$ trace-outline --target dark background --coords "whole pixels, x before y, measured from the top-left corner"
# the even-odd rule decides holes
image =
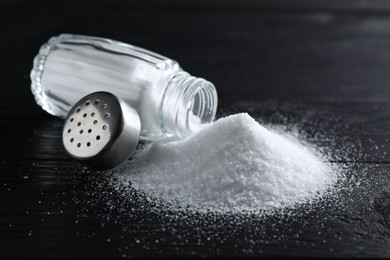
[[[390,144],[390,1],[279,1],[83,1],[1,1],[0,6],[0,148],[0,256],[114,257],[133,256],[301,256],[390,257],[390,251]],[[341,189],[336,199],[295,210],[289,215],[238,217],[226,216],[189,216],[176,218],[162,209],[158,211],[134,195],[127,197],[109,187],[110,175],[93,171],[68,157],[62,148],[61,137],[62,120],[49,115],[36,105],[30,90],[29,74],[39,47],[51,37],[62,33],[75,33],[111,38],[143,47],[177,60],[186,71],[209,80],[216,85],[220,99],[218,116],[246,111],[263,123],[295,125],[314,144],[325,149],[334,163],[346,168],[349,189]]]

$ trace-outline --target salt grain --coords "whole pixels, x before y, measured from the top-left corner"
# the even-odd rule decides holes
[[[247,114],[243,113],[222,118],[191,137],[184,140],[167,143],[155,143],[138,154],[135,158],[116,170],[116,177],[124,186],[130,183],[133,188],[145,194],[149,197],[166,205],[178,210],[183,209],[201,212],[219,212],[223,213],[232,212],[237,213],[273,210],[287,208],[304,203],[310,202],[322,196],[337,182],[338,176],[321,156],[311,149],[299,142],[296,138],[280,135],[263,127]]]

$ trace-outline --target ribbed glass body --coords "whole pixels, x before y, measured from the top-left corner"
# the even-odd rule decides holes
[[[158,140],[173,136],[186,137],[214,120],[217,106],[217,93],[212,83],[200,78],[194,77],[181,69],[177,62],[165,57],[138,47],[108,39],[78,35],[63,34],[52,38],[45,44],[41,48],[35,59],[31,73],[32,91],[38,104],[45,110],[53,115],[65,118],[68,112],[77,101],[87,94],[98,91],[105,91],[110,92],[123,99],[138,111],[141,121],[141,140]]]

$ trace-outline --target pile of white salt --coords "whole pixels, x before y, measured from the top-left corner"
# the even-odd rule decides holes
[[[292,207],[299,204],[310,202],[324,195],[337,182],[337,176],[326,161],[310,149],[303,145],[296,139],[278,134],[266,129],[247,114],[243,113],[220,119],[191,137],[183,140],[167,143],[155,143],[142,151],[133,159],[116,170],[116,175],[121,182],[128,185],[154,199],[178,209],[194,210],[200,212],[248,212],[278,209]]]

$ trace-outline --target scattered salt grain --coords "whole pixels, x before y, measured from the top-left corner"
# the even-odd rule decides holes
[[[296,138],[283,136],[267,129],[262,126],[246,113],[241,113],[222,118],[189,138],[168,143],[155,143],[141,151],[135,158],[118,168],[115,175],[120,182],[126,185],[130,183],[133,188],[153,199],[169,205],[174,209],[183,209],[201,212],[218,212],[222,213],[233,212],[252,212],[288,208],[299,204],[311,202],[325,194],[337,181],[337,175],[323,158],[312,150],[300,143]]]

